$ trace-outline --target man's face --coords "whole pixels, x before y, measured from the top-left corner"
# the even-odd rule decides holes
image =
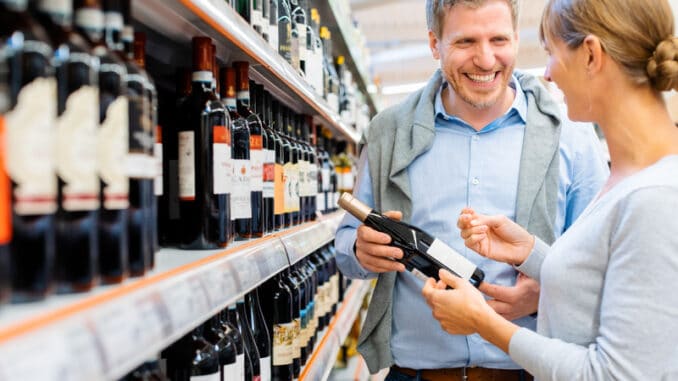
[[[504,0],[494,0],[474,9],[464,5],[456,5],[449,10],[444,20],[441,37],[437,38],[433,33],[429,32],[430,45],[434,58],[438,59],[444,76],[460,100],[477,109],[485,109],[494,105],[506,95],[508,84],[514,67],[518,44],[518,37],[512,21],[510,5]]]

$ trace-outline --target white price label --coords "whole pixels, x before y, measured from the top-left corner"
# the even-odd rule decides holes
[[[22,337],[18,340],[11,341],[0,348],[0,367],[3,371],[3,379],[12,380],[30,380],[53,381],[77,379],[77,374],[69,373],[73,370],[67,366],[68,362],[78,360],[69,358],[68,352],[63,350],[67,344],[64,332],[56,328],[42,334],[34,334]]]
[[[183,328],[194,320],[196,316],[206,313],[209,309],[209,304],[205,290],[200,283],[200,278],[194,277],[172,285],[164,290],[162,296],[169,313],[173,328],[178,329]]]
[[[77,374],[79,379],[85,379],[89,380],[100,379],[104,377],[104,365],[102,361],[105,355],[101,353],[95,337],[95,333],[89,322],[77,322],[64,329],[67,345],[68,356],[72,360],[66,365],[70,368],[68,373],[73,374]],[[127,346],[128,354],[134,354],[134,345]]]

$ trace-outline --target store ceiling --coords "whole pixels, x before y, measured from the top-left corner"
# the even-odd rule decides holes
[[[406,96],[418,84],[426,81],[438,66],[438,62],[432,58],[428,42],[424,0],[350,0],[353,14],[365,36],[371,59],[370,71],[373,79],[380,84],[382,90],[381,101],[382,108],[394,103]],[[516,67],[526,69],[542,68],[545,64],[546,56],[540,44],[538,36],[539,21],[545,2],[544,0],[529,0],[529,7],[527,2],[523,2],[519,23],[520,44]]]

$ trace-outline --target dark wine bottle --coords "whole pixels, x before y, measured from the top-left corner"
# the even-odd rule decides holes
[[[15,1],[3,0],[0,4],[0,39],[13,45],[4,47],[6,54],[0,57],[8,65],[9,103],[5,115],[7,172],[11,181],[12,237],[10,248],[12,299],[17,302],[43,299],[53,289],[53,276],[55,249],[55,233],[54,214],[57,208],[57,182],[55,168],[56,159],[53,148],[56,122],[57,100],[55,72],[52,65],[53,53],[47,33],[27,12],[28,0]]]
[[[263,220],[265,233],[274,231],[274,191],[275,169],[275,137],[273,132],[270,127],[271,121],[269,107],[265,102],[264,87],[256,84],[252,87],[254,90],[254,103],[256,112],[260,116],[262,125],[263,151],[263,190],[262,194],[263,198],[264,214]]]
[[[163,195],[162,149],[162,129],[158,122],[158,95],[154,81],[146,71],[146,35],[142,32],[135,32],[133,44],[133,58],[140,70],[144,75],[146,80],[144,84],[148,110],[147,114],[150,127],[151,138],[153,142],[153,149],[149,156],[149,175],[153,175],[153,191],[146,194],[150,207],[148,212],[149,216],[149,223],[144,225],[150,240],[151,253],[148,266],[151,270],[154,266],[154,261],[155,253],[159,250],[158,229],[158,198]]]
[[[439,279],[438,273],[441,268],[445,269],[462,278],[470,281],[477,288],[484,279],[484,272],[467,259],[444,243],[418,228],[399,221],[396,221],[384,216],[347,193],[343,193],[339,201],[339,206],[371,228],[387,234],[392,238],[391,245],[403,249],[404,257],[398,261],[404,264],[408,270],[417,276],[425,280],[429,277]]]
[[[250,225],[250,236],[244,236],[247,238],[263,236],[263,222],[264,217],[263,202],[263,165],[264,157],[262,135],[263,130],[261,121],[259,116],[250,109],[249,63],[242,61],[232,63],[236,71],[236,97],[238,114],[246,120],[249,131],[250,193],[251,216]]]
[[[224,106],[218,99],[211,89],[213,77],[212,69],[213,61],[211,54],[211,39],[207,37],[193,37],[193,83],[191,93],[180,106],[180,123],[178,127],[178,159],[180,214],[182,219],[181,240],[180,247],[190,249],[210,249],[224,247],[228,244],[228,235],[230,220],[226,197],[227,189],[229,185],[227,172],[225,168],[229,162],[230,120]]]
[[[275,155],[274,178],[274,199],[273,203],[274,223],[275,230],[279,230],[284,227],[285,207],[285,197],[284,164],[285,160],[284,151],[284,142],[279,129],[282,123],[280,109],[280,104],[276,101],[271,99],[270,93],[267,97],[269,99],[271,111],[271,116],[273,121],[272,130],[275,142]]]
[[[99,197],[101,202],[97,224],[99,248],[98,265],[102,283],[106,284],[122,282],[128,276],[128,254],[127,209],[129,205],[128,193],[129,183],[125,161],[128,150],[128,103],[125,77],[127,72],[123,61],[106,46],[104,39],[104,32],[108,25],[118,25],[118,29],[122,29],[122,15],[113,13],[104,16],[104,25],[97,21],[101,14],[101,3],[96,1],[77,2],[75,28],[79,33],[87,38],[92,47],[92,52],[100,61],[98,76],[99,82],[99,129],[96,147],[100,185]]]
[[[223,380],[235,379],[236,375],[235,372],[237,356],[237,350],[235,344],[231,338],[227,336],[221,326],[218,315],[217,314],[203,324],[203,336],[207,341],[213,345],[218,358],[219,365],[220,379]]]
[[[150,267],[153,247],[151,233],[152,197],[153,193],[154,167],[153,155],[154,143],[146,88],[147,76],[144,71],[137,66],[133,58],[133,45],[134,33],[131,24],[131,0],[105,0],[104,9],[107,16],[118,20],[106,25],[113,29],[105,32],[108,47],[119,55],[124,61],[127,73],[125,77],[128,102],[128,150],[125,164],[129,181],[128,238],[128,265],[131,276],[143,276]],[[118,32],[119,19],[118,15],[122,16],[123,28]]]
[[[292,27],[291,12],[291,8],[289,0],[277,0],[278,22],[278,52],[288,63],[292,62],[291,48],[292,40],[291,31]]]
[[[260,307],[259,297],[257,288],[246,295],[245,301],[246,313],[249,325],[260,356],[260,367],[261,381],[271,381],[271,339],[269,335],[269,330]]]
[[[229,337],[235,346],[236,354],[236,363],[231,367],[229,368],[231,374],[232,372],[234,380],[245,380],[245,372],[246,352],[242,336],[238,330],[236,325],[229,320],[229,308],[226,308],[219,313],[219,321],[221,328],[226,336]],[[223,381],[227,380],[225,377]]]
[[[260,377],[260,368],[258,352],[251,335],[248,324],[246,322],[244,314],[244,308],[241,313],[241,308],[237,303],[228,307],[228,311],[229,321],[236,327],[242,338],[245,356],[245,380],[259,381],[255,377]]]
[[[288,268],[281,277],[291,292],[292,298],[293,329],[291,339],[292,337],[292,361],[294,378],[298,378],[301,370],[301,321],[301,301],[302,297],[301,292],[301,286],[299,280],[291,272]]]
[[[73,30],[71,22],[74,14],[72,4],[51,0],[33,3],[35,17],[46,29],[56,53],[53,62],[57,79],[57,117],[55,142],[58,183],[58,207],[56,217],[56,241],[55,276],[58,292],[80,292],[90,290],[97,280],[98,236],[96,227],[99,204],[99,181],[97,164],[96,145],[99,116],[98,97],[98,59],[92,55],[91,47],[82,35]],[[103,32],[103,13],[101,18],[91,22],[93,29],[100,28]]]
[[[267,302],[262,305],[262,310],[270,330],[272,348],[271,365],[271,378],[275,381],[291,381],[294,379],[293,362],[293,354],[294,324],[292,308],[292,296],[291,292],[281,277],[282,272],[267,282],[262,287],[262,293],[263,297]]]
[[[203,326],[200,325],[166,349],[163,353],[163,356],[166,360],[168,378],[173,381],[220,381],[220,373],[218,355],[215,351],[214,346],[203,337]]]

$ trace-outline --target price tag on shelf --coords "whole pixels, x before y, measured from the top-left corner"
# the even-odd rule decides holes
[[[3,380],[14,381],[37,380],[46,381],[79,380],[78,374],[73,374],[71,369],[67,366],[68,362],[78,360],[69,358],[69,353],[63,349],[68,346],[63,333],[58,327],[50,327],[49,329],[33,333],[15,340],[5,343],[0,349],[0,367],[3,371]]]
[[[223,307],[227,301],[233,296],[234,296],[237,290],[235,284],[235,280],[232,273],[230,264],[226,263],[208,271],[203,275],[203,280],[211,308]]]
[[[259,280],[261,275],[255,261],[251,260],[250,253],[245,253],[236,258],[233,264],[234,272],[239,282],[239,292],[245,291],[253,287]]]
[[[83,380],[92,380],[104,378],[104,364],[105,354],[101,352],[101,347],[97,341],[95,332],[90,321],[83,321],[70,324],[68,326],[60,329],[65,333],[67,346],[64,348],[70,361],[66,365],[68,369],[67,373],[77,375],[77,378]],[[135,346],[131,345],[126,348],[133,353]]]
[[[165,288],[162,292],[162,298],[169,313],[172,324],[174,330],[182,329],[193,322],[197,317],[207,313],[210,310],[206,292],[198,277],[191,277],[174,283]]]

